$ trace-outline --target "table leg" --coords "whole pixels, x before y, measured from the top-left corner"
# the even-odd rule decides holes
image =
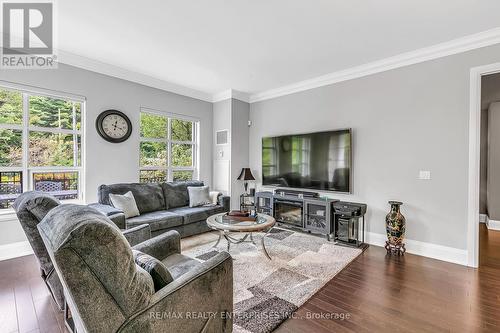
[[[224,233],[224,236],[227,242],[227,250],[229,253],[231,241],[226,233]]]
[[[272,226],[268,231],[267,230],[261,239],[261,242],[263,250],[263,251],[268,259],[271,260],[272,260],[272,259],[267,251],[266,247],[265,246],[265,241],[264,241],[266,236],[268,235],[272,228]]]
[[[216,248],[219,244],[223,236],[223,231],[219,231],[219,237],[217,241],[213,246],[213,248]]]

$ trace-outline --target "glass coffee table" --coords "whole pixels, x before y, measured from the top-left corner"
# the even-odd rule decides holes
[[[227,213],[221,213],[208,217],[207,221],[207,225],[214,230],[219,231],[219,237],[216,243],[213,247],[217,247],[223,237],[228,241],[227,249],[229,252],[231,244],[237,244],[245,242],[251,242],[255,244],[253,237],[253,233],[261,232],[265,234],[261,238],[262,249],[267,258],[271,260],[271,258],[268,253],[265,246],[265,237],[272,229],[276,222],[274,218],[268,215],[262,214],[258,214],[255,220],[244,220],[246,218],[227,216]],[[240,233],[245,234],[240,238],[235,237],[230,233]]]

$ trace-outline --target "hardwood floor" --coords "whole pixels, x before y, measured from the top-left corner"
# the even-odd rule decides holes
[[[409,254],[402,257],[387,257],[383,248],[371,246],[299,309],[293,318],[286,321],[275,331],[281,333],[316,332],[320,333],[333,332],[500,332],[500,232],[489,231],[481,224],[480,233],[480,269],[474,269]],[[50,333],[65,332],[62,313],[58,311],[39,275],[38,264],[33,255],[0,262],[0,333],[46,332]],[[327,318],[336,314],[346,316],[343,320],[336,318]]]
[[[480,269],[474,269],[409,254],[402,257],[387,257],[383,248],[372,246],[333,279],[297,311],[297,316],[284,322],[276,331],[281,333],[310,332],[324,333],[329,332],[500,332],[500,235],[500,231],[490,231],[482,224],[480,230]],[[348,320],[308,319],[313,314],[318,314],[342,313],[351,315]]]
[[[40,275],[38,263],[33,255],[13,259],[4,261],[0,261],[0,332],[5,333],[17,332],[22,333],[44,333],[67,332],[64,326],[63,313],[59,311]]]

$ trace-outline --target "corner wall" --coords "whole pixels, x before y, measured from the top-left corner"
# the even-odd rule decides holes
[[[231,196],[231,209],[235,210],[239,209],[239,197],[244,191],[243,182],[237,180],[242,168],[248,167],[249,149],[249,129],[248,125],[250,106],[248,103],[232,98],[214,103],[214,142],[214,164],[213,168],[214,172],[214,189],[222,192]],[[228,130],[228,144],[224,145],[217,145],[215,139],[215,133],[222,130]]]
[[[452,253],[458,259],[449,261],[466,263],[468,172],[468,133],[470,74],[470,68],[500,61],[500,45],[493,46],[314,89],[251,104],[250,109],[250,162],[253,172],[261,179],[261,137],[268,136],[349,128],[353,128],[353,195],[330,194],[331,198],[368,203],[367,232],[374,238],[385,237],[385,216],[389,209],[388,200],[395,199],[403,201],[402,211],[407,219],[407,238],[418,248],[427,247],[438,253],[435,257],[447,260]],[[420,170],[431,170],[431,180],[417,180]]]

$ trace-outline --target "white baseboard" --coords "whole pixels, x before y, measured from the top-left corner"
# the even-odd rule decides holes
[[[490,230],[496,230],[500,231],[500,221],[496,220],[492,220],[487,217],[486,224],[487,228]]]
[[[479,222],[482,223],[487,223],[487,220],[488,218],[486,214],[480,214],[479,218]]]
[[[33,251],[28,241],[21,241],[23,242],[9,243],[11,244],[0,245],[0,261],[11,259],[28,255],[33,254]]]
[[[459,249],[440,245],[407,239],[405,240],[407,252],[413,254],[449,262],[467,266],[467,250]],[[379,246],[384,246],[387,239],[386,235],[370,232],[366,232],[366,242],[369,244]]]

